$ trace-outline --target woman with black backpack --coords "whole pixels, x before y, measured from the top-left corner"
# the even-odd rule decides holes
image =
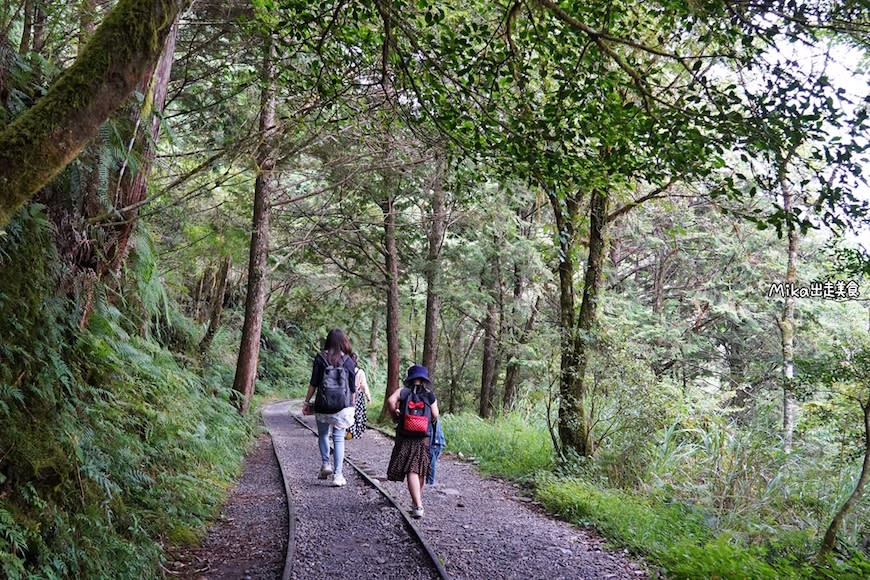
[[[390,411],[397,419],[396,436],[387,472],[388,481],[401,481],[406,478],[412,504],[411,517],[418,518],[423,516],[422,494],[425,481],[430,474],[431,462],[429,451],[430,446],[429,427],[439,416],[437,401],[426,367],[419,365],[412,365],[408,370],[404,383],[404,387],[391,394],[387,401]]]
[[[346,479],[343,475],[343,462],[346,431],[354,422],[353,394],[355,390],[355,379],[356,365],[353,358],[353,351],[350,341],[341,329],[336,328],[329,331],[325,340],[323,350],[315,356],[309,385],[303,406],[303,414],[315,414],[318,436],[318,443],[322,461],[317,479],[326,479],[333,474],[332,485],[338,487],[346,485]],[[330,465],[329,440],[330,429],[332,431],[333,451],[333,461]],[[317,393],[313,407],[310,398]],[[338,391],[337,395],[329,394]]]

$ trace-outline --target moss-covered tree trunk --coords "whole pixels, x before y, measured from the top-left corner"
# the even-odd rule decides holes
[[[160,136],[161,125],[159,115],[163,113],[174,57],[178,26],[176,21],[167,38],[164,49],[153,70],[143,82],[141,92],[145,97],[144,102],[137,112],[136,116],[132,150],[136,152],[140,160],[137,171],[133,172],[127,177],[120,176],[117,209],[123,218],[120,225],[116,227],[111,244],[106,250],[107,260],[107,271],[117,276],[129,252],[129,241],[139,215],[139,210],[146,197],[148,181],[153,163],[156,156],[156,144]]]
[[[574,312],[574,257],[576,253],[576,242],[575,226],[579,213],[579,201],[576,195],[570,195],[563,201],[554,194],[549,195],[554,208],[559,235],[560,260],[559,267],[560,289],[560,327],[561,339],[560,402],[558,414],[558,431],[563,451],[569,449],[582,456],[591,456],[595,449],[590,437],[590,422],[585,410],[586,387],[585,376],[592,344],[592,335],[596,319],[606,247],[605,236],[608,207],[608,197],[606,192],[594,191],[590,199],[589,245],[581,306],[576,319]]]
[[[81,56],[88,40],[92,37],[95,31],[95,15],[97,4],[97,0],[82,0],[79,9],[79,23],[78,46],[77,56]]]
[[[558,431],[562,446],[572,446],[571,442],[575,439],[572,434],[583,426],[577,422],[585,416],[582,406],[582,400],[578,401],[579,406],[569,404],[578,388],[576,378],[577,358],[572,337],[575,325],[574,288],[576,245],[576,223],[579,217],[579,194],[568,195],[563,199],[552,190],[548,195],[553,210],[557,228],[559,261],[557,270],[559,278],[559,300],[560,366],[559,388],[560,402],[558,414]],[[577,437],[578,441],[585,441],[585,437]]]
[[[227,255],[222,262],[217,279],[218,284],[210,304],[209,326],[199,345],[198,349],[201,357],[203,358],[207,357],[211,347],[212,342],[221,322],[223,305],[231,262],[231,256]]]
[[[15,212],[45,184],[74,159],[109,115],[120,107],[158,59],[177,15],[189,5],[192,0],[120,0],[98,28],[80,56],[35,105],[0,132],[0,227],[5,226]]]
[[[589,247],[585,274],[582,300],[576,330],[573,335],[574,343],[573,349],[576,354],[576,380],[568,412],[573,422],[567,425],[566,432],[570,433],[567,443],[579,454],[590,457],[594,452],[594,443],[590,437],[591,421],[586,415],[583,402],[586,396],[586,371],[593,342],[606,250],[605,232],[607,223],[608,203],[608,194],[602,191],[594,191],[591,196],[590,207]]]

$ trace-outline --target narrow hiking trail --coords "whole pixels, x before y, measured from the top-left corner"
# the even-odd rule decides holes
[[[286,401],[268,405],[262,413],[280,467],[251,459],[264,453],[264,442],[247,460],[245,473],[224,507],[224,512],[238,511],[256,495],[236,493],[246,480],[261,482],[274,488],[265,495],[274,496],[276,486],[286,486],[289,503],[272,502],[272,509],[284,513],[284,526],[260,523],[262,504],[250,506],[254,515],[245,517],[245,525],[234,519],[235,531],[229,531],[223,517],[212,529],[203,545],[211,548],[196,553],[201,572],[192,575],[194,565],[171,572],[171,576],[202,579],[233,578],[345,578],[439,578],[424,551],[407,531],[407,518],[349,466],[344,470],[349,484],[341,488],[330,487],[329,482],[316,479],[320,463],[316,436],[297,421],[314,426],[313,417],[302,417],[300,401]],[[576,527],[548,515],[511,483],[481,476],[473,465],[454,458],[448,450],[439,458],[436,483],[424,489],[425,516],[412,524],[439,559],[447,576],[454,579],[550,578],[579,579],[640,579],[652,576],[644,563],[619,550],[608,550],[605,541],[592,530]],[[405,482],[387,482],[386,471],[393,440],[370,428],[360,439],[346,441],[346,458],[363,471],[405,511],[411,507]],[[264,549],[267,541],[272,551],[269,566],[261,565],[248,556],[241,567],[228,561],[219,544],[234,541],[251,551]],[[277,526],[287,536],[280,542],[273,537]],[[266,468],[273,472],[273,476],[255,475]]]

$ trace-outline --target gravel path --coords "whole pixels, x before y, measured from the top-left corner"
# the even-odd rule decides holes
[[[279,579],[284,565],[288,532],[288,507],[279,468],[270,437],[264,434],[246,458],[242,476],[230,494],[218,518],[211,527],[200,546],[172,549],[167,554],[169,561],[164,567],[164,577],[202,580]]]
[[[318,480],[319,456],[316,437],[289,416],[300,412],[299,401],[271,404],[262,414],[287,477],[291,504],[274,500],[283,494],[279,464],[259,459],[269,447],[267,438],[248,459],[244,476],[224,507],[221,519],[212,527],[202,547],[172,554],[178,560],[166,567],[171,577],[205,579],[228,578],[279,579],[283,569],[292,570],[291,578],[375,578],[392,579],[437,578],[420,546],[409,538],[404,522],[393,506],[348,466],[344,470],[349,484],[342,488],[330,488],[328,480]],[[622,551],[610,551],[596,532],[571,525],[547,515],[512,484],[479,475],[474,466],[451,456],[449,450],[439,458],[436,484],[424,488],[425,517],[415,523],[452,579],[640,579],[652,576],[643,564]],[[370,428],[361,438],[346,442],[347,457],[374,479],[406,510],[411,506],[405,482],[387,482],[386,469],[392,447],[392,440]],[[288,534],[291,542],[291,567],[283,567]],[[263,487],[256,493],[250,493],[251,485]],[[313,417],[302,418],[313,427]],[[256,500],[268,497],[270,502]],[[284,541],[275,538],[282,533]]]
[[[603,540],[592,531],[581,529],[550,517],[520,493],[517,487],[503,481],[481,477],[473,465],[456,460],[448,453],[439,458],[436,484],[424,488],[425,517],[417,524],[453,579],[501,578],[644,578],[650,576],[643,565],[630,559],[624,552],[606,552]],[[372,429],[359,438],[346,443],[346,456],[383,486],[406,509],[412,507],[405,482],[386,481],[386,470],[392,446],[392,440]],[[312,434],[307,444],[313,457],[312,467],[317,460],[316,439]],[[282,414],[299,408],[285,402],[278,410]],[[306,422],[313,426],[313,418],[305,417]]]
[[[294,512],[295,536],[295,553],[292,564],[292,579],[351,578],[438,578],[437,573],[430,569],[428,558],[419,545],[410,540],[402,517],[387,499],[363,481],[351,467],[345,466],[346,487],[330,487],[330,480],[318,480],[317,475],[321,463],[315,435],[289,417],[290,403],[272,404],[264,410],[264,419],[272,435],[274,444],[287,480]]]

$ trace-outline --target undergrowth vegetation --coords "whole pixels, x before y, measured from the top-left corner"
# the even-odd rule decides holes
[[[508,414],[501,417],[496,421],[486,421],[473,414],[466,413],[457,415],[445,415],[442,423],[450,451],[454,453],[461,453],[476,463],[483,473],[503,476],[519,480],[530,479],[536,472],[551,468],[554,459],[553,446],[545,428],[540,425],[530,429],[529,418],[515,414]]]
[[[258,367],[256,399],[269,399],[279,393],[283,396],[303,397],[307,389],[311,373],[312,357],[315,350],[312,345],[322,340],[298,329],[292,328],[287,331],[277,327],[263,328],[261,343],[260,362]]]
[[[158,576],[164,545],[194,540],[204,532],[206,522],[239,473],[241,459],[253,431],[251,420],[240,418],[230,401],[227,369],[193,367],[190,353],[172,352],[155,339],[167,336],[166,302],[159,311],[138,311],[134,318],[104,299],[99,299],[84,332],[79,330],[82,302],[57,296],[56,287],[71,276],[62,271],[50,242],[49,227],[39,206],[31,206],[5,230],[0,246],[0,337],[0,423],[0,576],[8,578],[145,578]],[[162,321],[164,332],[135,333],[141,319]]]
[[[448,451],[476,463],[484,473],[531,484],[536,499],[549,511],[579,525],[594,527],[614,544],[641,555],[668,578],[867,578],[870,572],[870,562],[857,550],[846,557],[814,563],[820,530],[805,518],[813,505],[820,523],[840,496],[824,496],[830,506],[819,510],[819,496],[797,497],[799,485],[810,466],[801,467],[798,459],[774,450],[759,433],[740,432],[717,423],[682,429],[675,424],[658,435],[647,456],[645,472],[632,479],[644,481],[636,487],[620,487],[606,477],[613,467],[594,458],[559,460],[554,456],[545,421],[508,413],[488,422],[467,414],[443,417]],[[616,479],[626,481],[623,473]]]

